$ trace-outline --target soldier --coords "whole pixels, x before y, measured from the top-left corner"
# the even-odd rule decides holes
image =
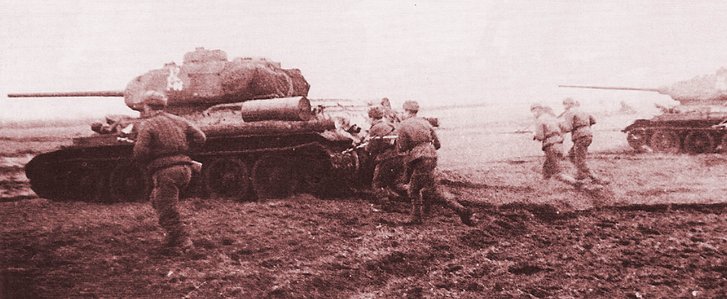
[[[573,145],[569,151],[568,156],[571,162],[576,166],[577,170],[576,180],[582,181],[589,178],[596,184],[606,184],[608,182],[598,177],[591,172],[587,164],[587,158],[588,148],[592,141],[593,136],[591,128],[596,122],[594,116],[579,109],[579,103],[575,100],[571,98],[567,98],[562,101],[565,110],[561,117],[561,130],[565,133],[571,133]]]
[[[184,252],[191,250],[193,246],[184,223],[181,219],[177,206],[180,190],[186,187],[190,183],[194,163],[188,155],[190,144],[201,145],[205,142],[206,136],[198,127],[182,118],[163,111],[167,104],[168,99],[164,94],[154,91],[146,91],[143,96],[143,111],[144,119],[139,125],[137,138],[133,150],[133,158],[138,162],[146,166],[153,179],[153,188],[150,198],[152,205],[158,214],[160,226],[166,230],[165,249]]]
[[[378,106],[374,106],[369,109],[368,114],[372,123],[368,135],[368,142],[364,148],[374,159],[375,166],[372,183],[372,187],[379,198],[385,198],[398,193],[392,190],[395,189],[403,170],[403,164],[395,148],[396,129],[393,124],[384,119],[384,111],[382,107]]]
[[[543,167],[543,175],[544,179],[549,179],[553,177],[560,181],[578,188],[582,187],[582,182],[576,180],[572,177],[562,173],[562,169],[559,162],[562,158],[563,152],[562,148],[563,138],[560,125],[550,107],[537,103],[531,106],[531,111],[536,119],[535,133],[533,139],[542,142],[542,149],[545,154],[545,161]]]
[[[399,123],[401,120],[398,114],[392,108],[390,101],[387,97],[385,97],[381,99],[380,104],[383,109],[383,114],[385,119],[389,121],[390,123],[395,124]]]
[[[436,150],[440,148],[440,142],[431,124],[426,120],[417,116],[419,105],[414,101],[407,101],[402,105],[405,111],[403,119],[398,129],[398,135],[397,146],[400,153],[406,154],[405,163],[408,171],[411,175],[409,183],[408,195],[412,203],[411,224],[422,224],[422,212],[429,212],[434,199],[455,211],[466,225],[474,225],[471,218],[472,212],[453,199],[442,195],[438,188],[434,173],[437,163],[437,154]]]

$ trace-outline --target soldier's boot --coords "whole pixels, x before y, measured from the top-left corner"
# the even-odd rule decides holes
[[[576,188],[577,189],[581,189],[585,183],[581,180],[577,180],[571,176],[564,174],[560,173],[554,176],[557,180],[572,186]]]
[[[189,236],[189,235],[183,227],[180,227],[173,230],[169,231],[166,237],[165,241],[164,246],[172,250],[177,251],[184,253],[194,249],[194,245]]]
[[[399,199],[406,198],[407,194],[406,190],[400,190],[396,189],[393,187],[385,187],[384,189],[390,199]]]
[[[579,190],[591,193],[593,192],[597,192],[603,189],[604,187],[596,181],[592,179],[590,175],[582,178],[580,177],[576,178],[574,187]],[[586,184],[586,181],[590,178],[591,178],[591,181],[595,184]]]
[[[456,211],[462,222],[464,224],[468,226],[474,226],[475,224],[472,218],[473,214],[473,212],[468,208],[464,207]]]
[[[590,177],[591,181],[597,184],[603,185],[607,185],[610,184],[610,181],[604,178],[599,177],[593,174],[591,174]]]
[[[387,202],[390,200],[388,192],[383,188],[374,188],[374,190],[373,191],[376,202],[382,204]]]
[[[425,189],[421,189],[419,195],[421,199],[422,197],[423,207],[423,214],[428,216],[431,212],[432,204],[432,199],[428,196],[426,195],[429,190]]]
[[[414,224],[418,225],[423,223],[422,206],[422,205],[417,204],[413,204],[409,221],[409,224]]]

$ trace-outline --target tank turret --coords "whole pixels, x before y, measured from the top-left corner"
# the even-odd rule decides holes
[[[240,57],[229,60],[225,51],[198,48],[194,51],[186,53],[182,64],[178,66],[175,62],[165,64],[162,68],[149,71],[131,80],[123,91],[61,92],[39,93],[10,93],[7,97],[124,97],[125,103],[130,109],[141,111],[141,95],[148,90],[154,90],[166,93],[169,98],[168,111],[178,115],[192,114],[203,111],[212,106],[220,104],[242,102],[250,100],[302,96],[306,96],[310,87],[299,69],[283,69],[279,63],[263,58]]]

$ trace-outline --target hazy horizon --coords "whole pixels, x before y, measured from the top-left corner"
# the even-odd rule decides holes
[[[300,68],[311,85],[310,98],[337,98],[369,100],[387,96],[397,104],[412,98],[428,105],[487,103],[498,105],[517,103],[526,109],[528,103],[536,101],[556,103],[566,96],[578,97],[586,106],[615,107],[622,100],[630,104],[657,101],[668,102],[667,96],[649,93],[580,90],[557,88],[558,84],[621,85],[639,87],[658,87],[704,74],[712,74],[727,61],[722,33],[727,24],[723,17],[727,11],[727,4],[720,1],[606,1],[594,3],[577,1],[532,2],[528,1],[309,1],[301,2],[279,1],[258,2],[248,1],[136,1],[129,3],[104,0],[93,1],[44,2],[40,1],[5,2],[0,17],[0,88],[0,119],[34,119],[50,117],[91,116],[127,112],[122,100],[59,101],[50,99],[15,101],[6,99],[5,94],[13,92],[96,90],[122,90],[132,78],[171,61],[181,63],[182,56],[196,47],[225,50],[229,57],[260,56],[281,62],[285,68]]]

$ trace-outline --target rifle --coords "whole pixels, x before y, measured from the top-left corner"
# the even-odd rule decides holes
[[[381,136],[373,137],[363,142],[341,152],[341,154],[346,154],[356,150],[359,149],[363,148],[368,145],[371,141],[376,140],[395,140],[399,137],[396,135],[389,135],[385,136]]]

